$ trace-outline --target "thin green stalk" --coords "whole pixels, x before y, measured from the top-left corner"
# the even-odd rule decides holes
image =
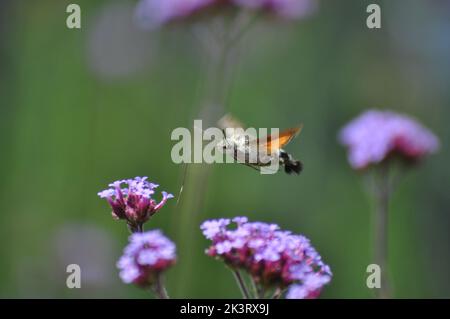
[[[274,293],[271,298],[272,299],[280,299],[283,292],[283,290],[281,288],[277,287]]]
[[[260,285],[257,287],[259,287],[258,292],[258,299],[264,299],[265,297],[266,291],[264,287]]]
[[[376,172],[377,176],[374,176],[377,180],[374,191],[375,191],[374,230],[374,257],[375,263],[381,268],[381,285],[379,289],[377,289],[377,298],[390,298],[390,289],[388,277],[388,265],[387,261],[388,257],[388,222],[389,214],[388,216],[390,194],[389,171],[387,164],[385,164]]]
[[[251,282],[252,286],[253,294],[254,299],[258,299],[258,294],[259,288],[258,290],[258,285],[253,277],[251,277]]]
[[[163,282],[163,278],[161,274],[160,273],[157,277],[156,281],[152,288],[156,296],[160,299],[169,299],[169,297],[166,289]]]
[[[227,96],[231,86],[232,68],[236,63],[234,53],[235,48],[228,45],[227,40],[220,36],[227,32],[225,24],[221,21],[217,21],[214,30],[206,26],[202,26],[196,30],[199,38],[208,54],[206,59],[208,60],[203,90],[203,95],[200,102],[200,108],[196,117],[202,119],[205,127],[214,124],[212,123],[225,113]],[[199,215],[202,210],[206,193],[211,166],[189,164],[183,168],[182,184],[179,190],[183,189],[183,199],[178,198],[181,215],[174,221],[178,226],[178,230],[179,238],[183,238],[183,244],[179,251],[192,251],[189,247],[192,243],[194,239],[194,229],[196,229],[199,222]],[[187,262],[177,276],[183,278],[177,288],[177,294],[182,294],[190,284],[188,278],[192,278],[188,274],[192,269],[192,262],[193,258],[186,258]]]
[[[143,224],[139,224],[135,225],[127,224],[128,229],[132,234],[135,233],[142,233],[144,231],[144,227]]]
[[[249,299],[250,297],[249,293],[244,281],[241,276],[239,271],[237,270],[232,269],[232,272],[238,285],[240,289],[244,299]]]

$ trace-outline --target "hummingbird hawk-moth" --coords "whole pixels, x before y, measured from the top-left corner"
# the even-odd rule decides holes
[[[284,171],[289,174],[298,174],[302,171],[303,165],[301,161],[295,159],[282,148],[301,132],[303,125],[297,127],[284,130],[278,134],[274,134],[260,138],[258,138],[248,130],[244,129],[244,125],[230,115],[226,115],[217,123],[222,130],[224,137],[217,145],[218,149],[224,153],[234,158],[237,162],[253,168],[259,170],[263,168],[267,169],[275,165],[277,170],[280,165],[284,167]]]

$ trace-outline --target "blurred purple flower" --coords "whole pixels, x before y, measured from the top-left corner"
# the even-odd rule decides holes
[[[124,253],[116,265],[120,270],[120,277],[124,283],[132,283],[144,287],[152,286],[156,281],[159,275],[166,270],[176,262],[176,245],[166,237],[158,230],[141,233],[134,233],[129,238],[129,243],[124,250]]]
[[[296,19],[304,17],[309,15],[313,13],[317,8],[318,4],[316,0],[231,0],[236,4],[245,7],[253,9],[260,9],[267,12],[272,13],[280,17],[288,19]]]
[[[147,181],[147,177],[136,177],[133,179],[121,180],[108,184],[111,187],[98,193],[98,196],[106,199],[112,208],[112,216],[116,219],[125,219],[133,232],[142,230],[142,225],[164,205],[168,199],[173,198],[173,195],[163,191],[162,193],[163,199],[158,203],[153,199],[154,189],[158,187],[158,185]]]
[[[439,140],[432,132],[410,117],[389,111],[368,110],[364,113],[352,121],[342,129],[339,135],[340,142],[348,148],[348,158],[352,167],[356,169],[363,169],[373,164],[378,164],[389,158],[392,155],[398,155],[402,158],[410,162],[415,162],[427,155],[436,152],[439,147]]]
[[[140,25],[149,28],[154,28],[169,22],[187,17],[205,8],[218,2],[217,0],[141,0],[138,4],[136,10],[136,16]]]
[[[205,251],[209,256],[216,257],[234,269],[247,271],[256,283],[260,284],[264,287],[275,287],[283,289],[293,284],[303,288],[305,297],[317,297],[323,285],[330,281],[332,275],[329,267],[323,263],[320,256],[312,246],[306,237],[299,235],[295,235],[288,231],[281,231],[278,225],[259,222],[248,222],[246,217],[237,217],[232,220],[224,219],[206,221],[200,226],[206,238],[212,240],[212,245]]]
[[[185,18],[206,10],[212,7],[226,6],[256,10],[272,13],[282,18],[293,19],[304,17],[314,12],[317,7],[317,0],[141,0],[138,4],[136,10],[136,16],[140,25],[147,28],[154,28],[167,23]]]

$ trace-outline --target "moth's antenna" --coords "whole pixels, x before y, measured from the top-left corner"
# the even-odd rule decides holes
[[[260,168],[247,163],[238,163],[246,166],[247,166],[254,169],[258,171],[260,171]]]
[[[188,163],[184,163],[183,166],[183,171],[182,176],[180,189],[178,194],[177,203],[176,201],[176,206],[177,208],[178,204],[180,201],[184,186],[187,174]]]
[[[181,197],[184,187],[187,175],[188,167],[188,163],[183,163],[183,170],[181,180],[181,184],[177,199],[176,206],[177,207],[179,202],[180,202]],[[200,129],[194,125],[193,130]],[[201,131],[202,133],[202,130]]]

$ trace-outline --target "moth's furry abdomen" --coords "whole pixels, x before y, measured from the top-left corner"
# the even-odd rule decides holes
[[[281,149],[279,154],[281,161],[284,166],[284,169],[287,174],[291,174],[296,173],[297,175],[301,172],[303,168],[303,164],[301,161],[293,159],[289,154],[282,150]]]
[[[295,160],[293,161],[289,161],[285,162],[284,167],[285,171],[287,174],[291,174],[295,173],[298,175],[302,171],[303,167],[303,165],[301,161]]]

